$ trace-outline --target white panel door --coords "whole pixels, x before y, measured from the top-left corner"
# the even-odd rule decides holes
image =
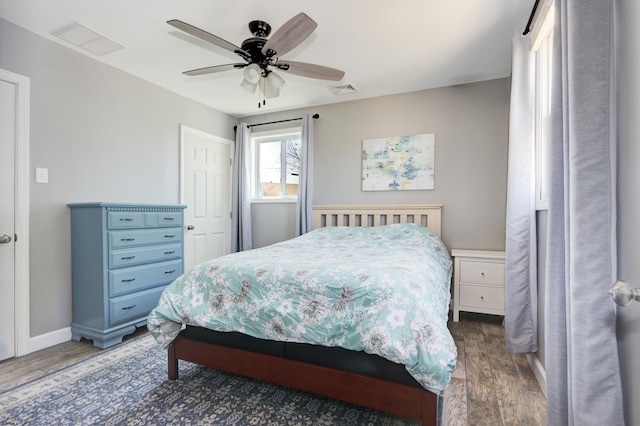
[[[228,254],[230,250],[231,221],[230,217],[231,179],[231,142],[200,131],[182,126],[182,133],[184,156],[184,203],[188,206],[185,210],[185,269],[207,260]]]
[[[15,230],[14,215],[15,208],[14,179],[15,144],[16,100],[16,85],[0,79],[0,360],[14,357],[16,353],[15,346],[15,262],[14,239]]]

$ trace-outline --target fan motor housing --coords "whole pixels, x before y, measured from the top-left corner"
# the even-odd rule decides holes
[[[263,38],[255,37],[244,40],[240,48],[251,55],[252,62],[260,63],[265,60],[265,56],[262,52],[262,49],[267,40]]]

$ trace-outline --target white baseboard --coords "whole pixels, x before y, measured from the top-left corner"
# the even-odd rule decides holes
[[[71,327],[64,328],[37,336],[29,338],[26,347],[26,352],[17,355],[21,356],[62,343],[66,342],[71,340]]]
[[[527,359],[532,370],[538,382],[545,397],[547,396],[546,376],[546,372],[543,365],[535,354],[531,353],[526,354]]]

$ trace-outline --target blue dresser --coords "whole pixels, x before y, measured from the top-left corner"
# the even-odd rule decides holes
[[[78,342],[82,337],[93,340],[95,347],[104,348],[120,343],[123,337],[146,325],[146,316],[155,307],[164,288],[183,273],[183,213],[186,205],[157,205],[102,203],[76,203],[68,205],[71,211],[72,278],[73,306],[72,339]]]

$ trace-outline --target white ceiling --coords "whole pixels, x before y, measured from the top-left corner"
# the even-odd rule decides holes
[[[514,34],[523,30],[532,7],[533,0],[263,0],[0,0],[0,17],[61,44],[162,87],[237,117],[413,91],[510,76],[511,64],[511,41]],[[319,24],[308,39],[282,58],[292,60],[313,63],[343,70],[347,73],[341,82],[317,80],[279,72],[287,82],[277,98],[267,100],[267,105],[258,110],[258,94],[250,94],[241,89],[242,71],[234,70],[204,76],[190,77],[182,75],[181,71],[242,61],[237,55],[189,36],[165,23],[171,19],[183,20],[238,46],[251,35],[247,25],[251,20],[264,20],[272,26],[272,35],[281,25],[299,12],[304,12]],[[124,46],[121,50],[102,56],[97,56],[56,38],[52,33],[77,21]],[[354,85],[359,93],[336,96],[327,87],[341,83]]]

